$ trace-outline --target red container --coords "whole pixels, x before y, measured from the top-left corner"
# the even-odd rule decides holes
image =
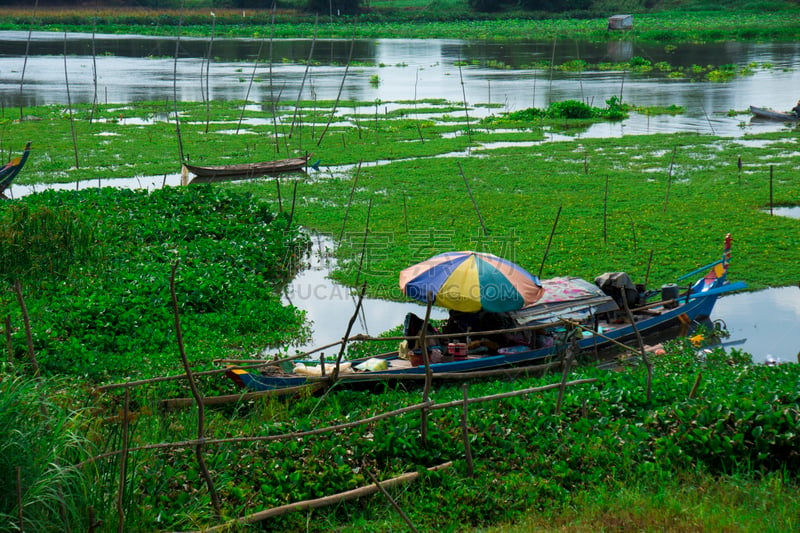
[[[451,356],[459,358],[463,358],[467,357],[467,343],[448,343],[448,352]]]

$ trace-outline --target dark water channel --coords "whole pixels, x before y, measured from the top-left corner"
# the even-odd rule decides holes
[[[125,103],[152,101],[203,101],[206,91],[214,101],[247,100],[256,105],[272,101],[335,100],[341,87],[342,99],[375,103],[435,99],[469,103],[471,119],[496,112],[546,106],[550,102],[576,98],[601,107],[611,95],[622,95],[623,101],[642,106],[682,105],[686,112],[678,116],[644,116],[635,114],[623,122],[593,126],[577,135],[587,137],[617,137],[627,134],[693,132],[739,137],[747,133],[787,129],[784,123],[751,120],[748,114],[728,115],[729,110],[746,111],[750,105],[787,110],[798,100],[800,43],[749,43],[681,44],[674,49],[625,41],[606,43],[524,41],[512,43],[476,42],[457,40],[358,40],[353,43],[353,63],[344,77],[351,41],[324,40],[313,43],[309,40],[277,40],[272,43],[272,62],[268,57],[269,43],[251,39],[215,39],[212,49],[213,60],[206,74],[203,59],[208,54],[209,40],[181,38],[175,62],[176,39],[129,36],[86,35],[34,32],[29,46],[27,32],[0,32],[0,99],[6,117],[19,105],[67,104],[66,78],[72,103]],[[722,320],[731,334],[731,346],[751,353],[755,361],[795,361],[800,347],[800,288],[788,287],[722,297],[711,318]],[[298,275],[283,297],[307,312],[315,333],[309,348],[341,338],[356,305],[350,291],[326,278],[332,266],[321,251],[328,243],[320,240],[310,268]],[[678,67],[717,65],[753,66],[753,74],[722,83],[669,77],[660,71],[641,74],[620,71],[564,72],[529,68],[538,62],[553,60],[555,65],[579,58],[591,64],[621,62],[636,56]],[[368,299],[352,333],[378,334],[399,324],[408,310],[424,314],[422,305]],[[67,188],[105,186],[151,189],[180,183],[178,174],[164,177],[134,177],[124,180],[95,180],[46,187]],[[38,185],[14,185],[9,192],[14,198],[46,188]],[[777,216],[800,217],[796,208],[773,212]],[[488,109],[480,104],[500,104],[502,109]],[[254,72],[256,77],[248,97],[249,80]],[[444,312],[435,309],[434,317],[441,318]],[[312,67],[303,65],[311,57]]]

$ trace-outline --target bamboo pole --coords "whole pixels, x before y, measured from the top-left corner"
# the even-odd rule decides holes
[[[39,0],[35,0],[28,35],[27,35],[25,52],[19,86],[19,99],[20,123],[24,120],[23,106],[24,98],[23,99],[24,93],[23,92],[25,75],[29,54],[32,33],[35,23],[36,11],[38,7]]]
[[[20,533],[24,533],[24,519],[23,508],[24,510],[22,492],[21,466],[16,466],[15,470],[16,472],[16,493],[18,516],[17,515],[18,523],[18,530]]]
[[[556,416],[560,416],[564,393],[566,388],[567,379],[569,374],[570,368],[575,352],[574,346],[575,340],[575,334],[579,332],[579,330],[573,327],[567,334],[568,343],[567,344],[564,355],[564,362],[562,370],[562,377],[559,385],[557,402],[556,407]]]
[[[120,461],[119,486],[116,505],[118,516],[118,525],[117,529],[118,533],[124,533],[125,529],[124,498],[126,480],[128,452],[128,447],[130,411],[130,389],[126,388],[124,396],[124,410],[122,420],[122,447]]]
[[[607,210],[609,187],[609,179],[606,175],[605,184],[604,202],[603,217],[603,236],[604,244],[607,244]]]
[[[203,529],[192,533],[215,533],[229,530],[236,525],[252,524],[273,517],[296,511],[303,511],[338,504],[377,493],[380,489],[373,484],[332,495],[310,500],[306,500],[273,508],[232,520],[220,525]],[[419,472],[410,472],[379,483],[383,489],[389,488],[416,480],[420,476]],[[453,462],[448,462],[427,469],[432,472],[445,469],[451,466]]]
[[[668,180],[663,207],[663,211],[666,212],[668,204],[672,178],[673,167],[676,155],[677,147],[676,145],[673,149],[672,158],[670,162],[668,173]]]
[[[352,204],[353,199],[355,190],[356,189],[363,161],[363,160],[359,160],[354,177],[348,201],[343,217],[342,221],[342,225],[339,236],[339,241],[341,241],[343,237],[350,208]]]
[[[180,124],[180,118],[178,110],[177,81],[177,70],[180,48],[180,37],[183,21],[185,0],[181,0],[180,14],[178,23],[173,66],[173,101],[176,129],[176,133],[179,151],[179,158],[181,162],[185,161]]]
[[[380,342],[404,340],[417,340],[419,336],[371,337],[363,334],[359,334],[338,341],[321,346],[297,355],[275,360],[257,360],[225,359],[215,360],[215,362],[235,364],[232,368],[245,369],[253,369],[268,366],[273,366],[299,359],[307,358],[314,353],[339,345],[344,342],[358,341],[363,342]],[[145,379],[100,386],[96,390],[102,392],[127,387],[134,387],[153,383],[186,379],[186,373],[182,374]],[[542,329],[563,323],[563,319],[549,323],[498,330],[492,330],[479,332],[484,335],[529,331]],[[466,332],[462,333],[426,335],[428,339],[452,338],[459,338],[477,334],[475,332]],[[194,372],[193,376],[209,376],[227,372],[230,368],[225,368],[205,371]],[[395,352],[388,352],[383,354],[377,354],[378,357],[391,355]],[[348,375],[348,379],[352,379],[355,375]],[[594,332],[590,328],[585,328],[586,331]],[[665,302],[660,302],[651,305],[660,305]],[[601,333],[593,332],[601,337]],[[624,345],[620,346],[631,349]]]
[[[773,215],[773,169],[773,165],[770,165],[770,169],[769,176],[770,176],[769,183],[769,199],[770,211],[770,215]]]
[[[96,50],[96,37],[97,15],[97,10],[93,19],[91,43],[92,41],[92,71],[93,93],[92,104],[89,119],[89,124],[92,124],[95,111],[96,111],[97,101],[97,86],[98,88],[97,75]]]
[[[27,349],[28,357],[32,365],[34,373],[34,377],[39,377],[40,373],[38,362],[35,353],[30,318],[24,298],[21,283],[17,278],[14,283],[14,289],[19,306],[21,310],[27,343]]]
[[[11,333],[12,327],[11,317],[9,313],[4,319],[4,333],[6,342],[6,346],[8,357],[8,361],[13,364],[14,358],[14,354],[12,332]]]
[[[471,190],[469,183],[460,163],[460,162],[457,163],[460,172],[465,184],[468,193],[472,202],[482,228],[484,237],[488,234],[488,231],[480,211],[476,200]]]
[[[423,391],[423,403],[430,402],[430,391],[433,379],[430,359],[430,355],[427,349],[427,343],[426,334],[428,327],[433,299],[432,293],[427,293],[427,303],[425,316],[419,338],[419,343],[421,348],[425,369],[425,381]],[[428,413],[426,409],[421,409],[421,438],[423,446],[427,446],[428,426]]]
[[[462,435],[464,443],[465,453],[465,457],[467,465],[467,473],[468,477],[474,477],[474,466],[468,428],[468,407],[469,403],[468,398],[468,385],[463,383],[462,388],[463,397],[462,420]]]
[[[288,139],[292,137],[296,123],[299,105],[312,61],[316,40],[318,21],[318,14],[315,18],[313,34],[308,58],[295,103],[294,112],[288,135]]]
[[[65,81],[67,101],[71,131],[71,135],[76,169],[79,168],[79,159],[77,143],[77,136],[75,128],[74,116],[72,108],[68,73],[67,62],[67,33],[65,30],[64,35],[64,65]]]
[[[202,401],[204,405],[209,406],[223,405],[244,402],[261,398],[280,397],[294,397],[305,393],[312,394],[320,389],[325,385],[321,381],[295,387],[291,387],[280,389],[251,392],[231,395],[211,396],[203,397]],[[165,410],[171,410],[192,406],[195,402],[194,398],[169,398],[161,401],[161,408]]]
[[[174,323],[180,357],[194,398],[198,408],[197,436],[198,440],[194,447],[198,465],[207,486],[216,517],[221,515],[221,503],[216,491],[204,458],[204,453],[205,415],[204,406],[201,395],[196,385],[188,359],[186,355],[183,341],[179,310],[175,287],[175,276],[178,265],[177,261],[173,264],[170,279],[170,291],[174,315]]]
[[[252,87],[257,70],[258,65],[260,60],[263,47],[263,39],[259,43],[259,47],[257,53],[254,63],[245,97],[243,102],[241,111],[239,119],[237,123],[237,127],[235,132],[238,136],[240,130],[246,108],[249,101],[249,97]]]
[[[371,471],[364,465],[363,469],[368,475],[370,479],[375,485],[378,490],[389,500],[391,504],[414,533],[418,533],[418,531],[406,513],[402,509],[397,502],[388,492]]]
[[[356,306],[356,308],[348,323],[345,334],[341,344],[339,353],[336,360],[336,364],[331,379],[335,382],[338,378],[341,364],[346,348],[346,341],[358,316],[361,307],[367,284],[364,281]]]
[[[641,355],[645,363],[647,370],[647,379],[646,388],[647,402],[650,403],[652,396],[653,365],[646,352],[643,339],[635,321],[627,300],[626,289],[621,291],[625,311],[633,329],[639,345]]]
[[[244,437],[233,437],[218,439],[203,439],[143,445],[129,449],[129,453],[149,450],[160,450],[191,447],[201,443],[208,446],[235,443],[271,442],[275,441],[299,439],[306,437],[341,431],[387,419],[423,409],[436,410],[463,406],[463,399],[437,404],[433,402],[420,403],[376,415],[363,419],[316,429],[275,435],[263,435]],[[468,405],[527,395],[552,390],[560,387],[561,383],[557,383],[469,399]],[[120,450],[101,454],[76,464],[74,468],[79,468],[93,462],[120,455]],[[568,382],[565,386],[575,386],[597,382],[597,378],[586,378]]]
[[[319,147],[330,126],[338,107],[343,89],[349,70],[353,55],[356,31],[357,18],[354,18],[353,27],[353,35],[351,39],[350,48],[348,58],[336,98],[332,109],[329,115],[327,123],[320,135],[316,145]]]
[[[210,67],[212,59],[212,50],[215,32],[215,26],[216,18],[215,13],[211,11],[212,22],[205,69],[205,94],[206,114],[205,133],[208,133],[210,121]],[[202,79],[202,69],[201,71],[201,81]]]
[[[471,144],[472,138],[470,124],[466,94],[465,89],[465,84],[463,80],[463,76],[460,55],[459,57],[459,72],[460,80],[462,91],[462,96],[465,114],[467,130],[468,139]]]
[[[693,399],[694,398],[701,381],[702,377],[702,372],[699,372],[689,394],[689,399]]]
[[[537,276],[541,278],[546,259],[555,233],[560,216],[562,208],[562,206],[559,206],[548,241],[542,260],[538,274]]]

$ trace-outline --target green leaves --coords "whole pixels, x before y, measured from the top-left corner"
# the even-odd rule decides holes
[[[0,219],[22,221],[16,225],[4,223],[0,241],[10,250],[27,245],[28,256],[5,254],[6,261],[16,261],[20,267],[3,273],[30,271],[29,262],[36,258],[41,269],[37,277],[47,281],[39,292],[29,291],[25,298],[32,316],[35,340],[45,372],[81,375],[98,380],[138,374],[151,375],[177,365],[173,313],[168,284],[171,264],[178,260],[177,297],[190,354],[198,362],[209,360],[232,348],[255,350],[305,334],[302,316],[294,308],[284,307],[274,291],[295,274],[308,240],[282,216],[276,217],[250,195],[231,193],[208,186],[161,189],[153,192],[106,189],[54,192],[32,195],[12,204],[0,205]],[[103,257],[103,263],[86,258]]]

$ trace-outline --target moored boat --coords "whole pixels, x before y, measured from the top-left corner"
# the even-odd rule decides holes
[[[13,159],[0,169],[0,198],[8,199],[7,198],[4,193],[8,188],[24,166],[29,156],[32,142],[28,141],[21,156],[19,156]]]
[[[719,295],[747,287],[743,282],[729,283],[726,278],[730,259],[731,237],[727,235],[722,259],[677,278],[681,281],[704,272],[703,277],[682,289],[676,284],[668,284],[649,295],[640,291],[624,273],[603,274],[593,283],[579,278],[567,277],[541,281],[545,295],[532,305],[503,315],[512,321],[513,327],[501,329],[474,329],[460,333],[451,330],[442,333],[429,329],[425,338],[432,379],[464,380],[490,374],[501,375],[516,371],[539,370],[569,345],[579,351],[599,350],[639,335],[644,336],[677,325],[696,325],[708,320]],[[326,362],[323,368],[318,361],[307,360],[292,362],[293,372],[274,364],[259,372],[241,368],[231,368],[226,374],[236,383],[250,390],[274,390],[321,382],[349,385],[366,381],[398,381],[423,379],[428,369],[421,361],[419,343],[421,326],[411,328],[407,317],[405,333],[408,350],[341,362],[337,373],[335,362]],[[648,303],[646,298],[660,295],[659,300]],[[499,337],[506,341],[497,343]]]
[[[765,108],[750,106],[750,111],[755,117],[765,119],[779,121],[788,121],[792,122],[796,121],[800,121],[800,116],[789,113],[780,112]]]
[[[227,165],[202,166],[194,165],[184,162],[182,166],[182,181],[184,185],[191,183],[205,183],[236,180],[252,178],[268,175],[275,175],[288,172],[297,172],[304,171],[308,163],[310,156],[297,157],[270,161]],[[193,174],[195,178],[189,179],[188,173]]]

